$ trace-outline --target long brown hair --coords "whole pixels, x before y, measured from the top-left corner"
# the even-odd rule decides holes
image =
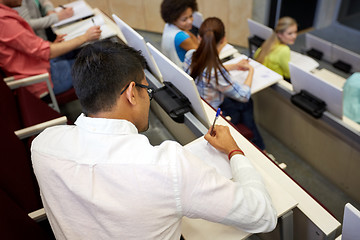
[[[197,50],[193,53],[192,60],[190,67],[190,75],[193,79],[200,78],[205,70],[205,77],[209,83],[211,76],[211,72],[214,68],[216,82],[218,85],[218,72],[220,72],[227,81],[221,70],[224,69],[226,70],[222,64],[218,54],[217,45],[225,36],[225,28],[223,23],[220,19],[215,17],[211,17],[206,19],[202,24],[199,30],[199,35],[202,39]]]
[[[263,63],[265,59],[266,56],[273,50],[274,46],[275,46],[280,43],[280,40],[277,35],[278,33],[282,34],[283,33],[290,27],[294,25],[297,25],[297,22],[292,18],[287,16],[285,17],[280,18],[272,34],[261,46],[261,50],[255,60],[256,60],[261,63]]]

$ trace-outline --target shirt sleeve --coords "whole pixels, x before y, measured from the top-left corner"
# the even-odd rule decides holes
[[[223,69],[222,72],[223,74],[223,75],[218,73],[218,85],[215,85],[215,88],[219,90],[221,92],[226,96],[240,102],[247,102],[250,98],[251,94],[250,87],[247,85],[243,84],[239,84],[231,80],[231,78],[228,72]],[[216,84],[215,80],[215,76],[213,80],[212,78],[212,83]],[[227,79],[229,79],[229,81],[225,81]],[[223,77],[224,74],[224,77],[225,75],[226,79]]]
[[[41,15],[40,11],[36,5],[35,3],[31,4],[30,4],[25,1],[24,1],[22,5],[22,6],[16,8],[16,9],[21,17],[22,16],[29,24],[34,30],[42,29],[50,27],[54,23],[58,22],[58,18],[57,14],[54,13],[46,16],[41,17]],[[44,1],[40,1],[40,3],[45,12],[49,11],[54,10],[53,5],[46,0]]]
[[[186,33],[187,32],[181,31],[177,33],[174,40],[175,44],[175,47],[179,47],[182,42],[191,37]]]
[[[278,57],[279,67],[282,69],[283,75],[285,78],[290,79],[290,75],[289,64],[291,55],[290,50],[290,48],[286,45],[282,46],[282,47]]]
[[[277,215],[260,175],[255,169],[251,163],[245,156],[237,154],[231,158],[231,166],[233,177],[233,181],[222,176],[216,172],[215,168],[208,165],[188,152],[185,151],[180,162],[182,173],[181,186],[182,184],[182,207],[184,215],[191,218],[200,218],[210,221],[233,226],[252,233],[273,231],[277,223]]]
[[[2,26],[0,34],[2,39],[1,39],[7,46],[11,47],[16,50],[25,54],[30,55],[36,58],[39,58],[43,60],[49,60],[50,56],[50,43],[35,35],[31,30],[27,29],[19,23],[16,19],[8,18],[3,23],[0,19],[0,25]]]
[[[54,13],[40,18],[32,18],[26,19],[27,21],[34,30],[40,29],[44,29],[49,27],[54,24],[58,22],[58,18],[57,14]]]
[[[51,1],[49,0],[40,0],[40,3],[45,12],[46,13],[50,11],[54,11],[54,7]]]

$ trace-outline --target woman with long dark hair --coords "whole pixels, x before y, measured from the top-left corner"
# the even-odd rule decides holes
[[[236,124],[241,123],[248,127],[254,134],[253,142],[263,151],[265,146],[253,118],[253,103],[250,97],[251,93],[250,90],[253,78],[254,68],[249,64],[248,60],[242,60],[234,64],[223,65],[219,58],[219,53],[226,43],[225,32],[225,28],[223,22],[218,18],[212,17],[206,19],[202,24],[199,30],[199,35],[200,43],[198,49],[188,51],[185,56],[184,67],[185,71],[195,80],[200,96],[212,106],[216,109],[220,106],[224,116],[231,116],[231,123]],[[230,70],[239,70],[248,71],[248,74],[243,84],[239,84],[233,81],[229,73]]]

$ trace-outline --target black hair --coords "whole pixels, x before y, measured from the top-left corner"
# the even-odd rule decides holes
[[[191,8],[193,12],[198,10],[198,8],[196,0],[163,0],[162,4],[161,5],[161,16],[163,20],[167,23],[174,23],[181,15],[187,8]]]
[[[102,40],[85,46],[80,52],[77,57],[72,70],[73,82],[74,87],[83,109],[84,114],[95,114],[101,111],[109,111],[114,107],[122,89],[132,81],[140,83],[144,76],[144,70],[146,62],[140,51],[134,49],[125,45],[107,40]]]

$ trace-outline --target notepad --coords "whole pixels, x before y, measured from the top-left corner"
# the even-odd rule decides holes
[[[283,77],[277,73],[273,71],[261,64],[254,60],[250,59],[249,58],[249,62],[254,68],[254,74],[252,83],[251,88],[251,94],[253,94],[260,91],[265,88],[270,86],[283,79]],[[239,84],[243,84],[248,75],[248,71],[234,70],[233,70],[229,72],[232,80],[238,83]],[[236,63],[243,59],[247,59],[247,56],[243,55],[241,55],[237,57],[224,63],[225,64],[223,65]]]
[[[109,26],[105,23],[104,18],[100,15],[96,15],[96,16],[80,21],[56,30],[56,34],[67,34],[64,38],[65,41],[72,39],[84,34],[89,28],[96,25],[96,26],[100,26],[101,32],[102,30],[100,39],[103,39],[114,36],[118,33]]]
[[[73,8],[74,14],[72,17],[62,20],[54,24],[53,23],[53,27],[57,27],[62,26],[66,24],[80,20],[94,15],[93,11],[89,5],[88,5],[83,1],[76,1],[63,5],[65,8],[70,7],[72,7]],[[63,9],[60,7],[56,7],[55,10],[57,12],[61,11]]]

